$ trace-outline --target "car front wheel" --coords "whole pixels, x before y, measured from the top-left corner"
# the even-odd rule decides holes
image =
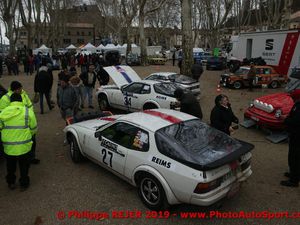
[[[272,81],[269,86],[270,88],[275,89],[279,87],[279,83],[276,81]]]
[[[234,90],[235,89],[241,89],[242,87],[242,83],[239,81],[237,81],[233,83]]]
[[[139,183],[139,187],[138,191],[142,201],[149,209],[156,210],[162,210],[168,207],[168,205],[165,194],[164,190],[160,182],[153,176],[149,174],[146,174],[142,176]]]
[[[74,163],[78,163],[78,162],[82,161],[83,156],[82,155],[81,153],[76,139],[75,136],[72,135],[70,139],[69,147],[70,149],[70,154],[71,158]]]

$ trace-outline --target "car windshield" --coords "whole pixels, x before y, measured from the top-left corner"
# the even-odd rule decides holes
[[[174,97],[174,93],[176,89],[178,86],[176,84],[172,83],[156,83],[158,84],[154,84],[154,88],[155,92],[161,94],[166,95],[172,97]]]
[[[235,72],[234,74],[237,75],[244,75],[248,73],[249,71],[249,69],[247,68],[240,68],[236,71]]]
[[[163,128],[156,132],[156,140],[159,151],[163,154],[179,161],[204,166],[228,156],[242,147],[242,143],[238,140],[234,139],[222,132],[211,127],[197,119],[194,119],[171,125]]]

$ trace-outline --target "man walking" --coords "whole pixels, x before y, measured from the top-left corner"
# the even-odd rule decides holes
[[[87,95],[88,97],[88,102],[89,108],[94,108],[93,105],[92,100],[93,94],[93,90],[95,86],[96,79],[96,75],[94,69],[95,69],[94,65],[90,65],[88,69],[88,71],[81,73],[80,78],[82,80],[84,87],[84,97],[85,99]],[[82,109],[84,106],[85,105],[82,105]]]
[[[285,180],[280,183],[281,185],[291,187],[298,187],[300,179],[300,89],[293,91],[290,95],[291,97],[294,101],[295,102],[289,114],[286,118],[284,122],[287,127],[287,129],[289,136],[289,149],[288,156],[289,174],[287,171],[284,175],[289,178],[289,180]]]
[[[32,110],[23,105],[21,95],[17,93],[13,93],[10,98],[10,105],[3,110],[0,114],[0,121],[1,137],[7,162],[7,173],[6,180],[8,184],[8,187],[12,190],[16,188],[15,182],[16,180],[15,171],[16,173],[16,167],[17,161],[19,164],[20,174],[20,178],[19,180],[22,191],[26,190],[30,184],[30,180],[28,175],[30,163],[30,152],[32,145],[32,135],[36,132],[37,124],[35,116]]]

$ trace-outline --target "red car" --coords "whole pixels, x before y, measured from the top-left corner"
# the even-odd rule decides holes
[[[245,110],[244,116],[246,120],[250,121],[249,125],[255,124],[261,127],[278,130],[284,130],[285,126],[283,122],[286,117],[290,111],[294,103],[292,99],[288,94],[297,89],[300,89],[300,69],[294,69],[291,75],[288,83],[286,89],[286,93],[279,93],[263,96],[256,99],[254,101],[246,111]]]

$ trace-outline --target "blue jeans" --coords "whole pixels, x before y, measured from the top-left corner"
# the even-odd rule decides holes
[[[88,97],[88,105],[91,106],[93,105],[92,101],[93,93],[93,87],[90,87],[84,86],[84,102],[86,98],[87,95]]]

